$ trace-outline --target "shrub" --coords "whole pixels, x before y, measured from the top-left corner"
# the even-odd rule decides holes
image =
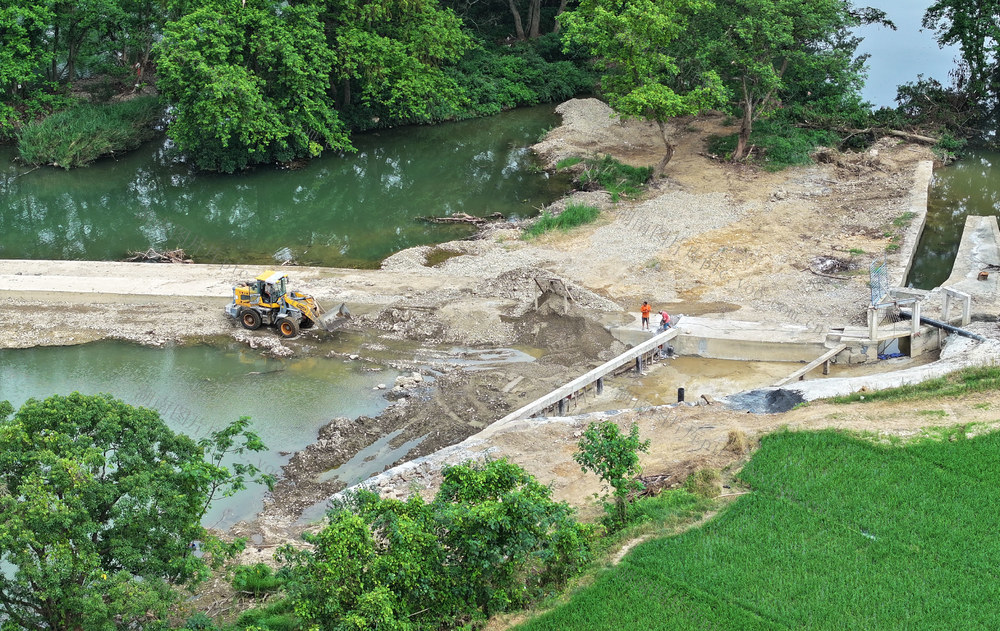
[[[553,215],[546,211],[534,222],[525,234],[525,238],[533,238],[554,229],[567,230],[574,227],[595,221],[600,214],[600,210],[592,206],[576,204],[569,204],[565,210],[557,215]]]
[[[685,483],[685,489],[691,493],[698,496],[708,498],[713,498],[718,497],[721,493],[721,474],[717,469],[705,468],[697,471],[689,475]]]
[[[237,592],[248,593],[255,597],[259,597],[266,593],[277,591],[283,586],[284,580],[275,574],[271,568],[262,562],[257,564],[238,566],[234,571],[232,586]]]
[[[515,464],[502,460],[479,466],[467,464],[445,468],[443,483],[432,503],[425,503],[417,494],[405,501],[385,499],[363,490],[329,513],[330,524],[318,534],[305,536],[313,547],[312,551],[283,547],[278,554],[289,563],[289,598],[302,623],[311,629],[436,629],[522,606],[562,583],[589,560],[593,527],[576,523],[569,505],[551,500],[551,491]]]
[[[612,201],[617,202],[622,196],[631,197],[637,195],[645,184],[649,181],[653,171],[653,167],[634,167],[621,163],[609,155],[598,158],[593,158],[585,160],[586,167],[579,177],[579,181],[586,190],[601,189],[606,190],[611,193]]]
[[[776,171],[794,165],[812,164],[811,152],[817,147],[837,145],[840,137],[832,131],[799,128],[782,118],[757,121],[749,140],[755,151],[747,160],[762,165],[766,170]],[[709,152],[729,158],[736,147],[737,134],[723,136],[715,136],[709,139]]]
[[[601,479],[612,487],[614,501],[605,505],[609,530],[614,530],[625,525],[628,520],[628,507],[635,493],[643,489],[643,484],[636,478],[641,470],[638,453],[649,451],[650,440],[639,441],[638,426],[634,423],[626,436],[613,421],[607,420],[599,423],[590,423],[579,443],[579,451],[573,455],[574,460],[581,465],[582,470],[596,473]]]
[[[56,113],[40,121],[28,124],[17,134],[21,159],[30,164],[50,164],[68,169],[88,164],[100,157],[132,149],[152,137],[155,132],[153,126],[163,113],[159,100],[156,96],[146,96],[115,104],[81,104]]]

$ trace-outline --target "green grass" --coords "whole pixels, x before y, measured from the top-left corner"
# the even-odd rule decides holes
[[[903,213],[898,217],[893,220],[893,225],[899,227],[905,226],[915,217],[915,213],[908,211]]]
[[[579,176],[580,183],[587,189],[592,190],[597,188],[607,190],[611,195],[612,201],[617,202],[623,197],[633,197],[639,194],[652,175],[653,167],[633,167],[620,162],[609,155],[598,158],[584,159],[586,169]]]
[[[1000,366],[984,366],[964,369],[944,376],[919,383],[882,390],[855,393],[828,399],[834,403],[846,403],[880,401],[895,401],[916,400],[949,396],[957,396],[968,393],[1000,389]]]
[[[525,238],[534,238],[546,232],[556,229],[565,231],[577,226],[592,222],[600,215],[600,211],[597,207],[575,204],[571,204],[559,215],[554,216],[546,212],[534,222],[525,234]]]
[[[559,170],[571,167],[584,161],[584,159],[580,157],[576,156],[572,156],[563,159],[557,162],[555,166],[556,169]]]
[[[754,489],[703,527],[638,545],[618,566],[601,571],[591,585],[579,591],[563,605],[517,628],[530,630],[583,629],[734,629],[987,629],[1000,627],[998,568],[1000,564],[1000,514],[994,508],[1000,500],[1000,488],[994,482],[1000,475],[1000,432],[953,442],[930,437],[902,446],[880,444],[831,430],[819,432],[784,432],[768,436],[739,477]]]
[[[126,151],[136,147],[154,134],[153,125],[163,114],[163,109],[157,96],[143,96],[124,102],[109,104],[96,104],[86,103],[77,105],[25,126],[18,135],[18,144],[21,157],[26,163],[38,165],[49,164],[68,169],[86,165],[100,157]]]

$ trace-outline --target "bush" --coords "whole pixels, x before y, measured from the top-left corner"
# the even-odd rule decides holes
[[[551,500],[551,491],[515,464],[502,460],[479,466],[466,464],[445,468],[443,482],[433,502],[428,504],[416,495],[405,501],[385,499],[364,490],[329,513],[330,524],[318,534],[305,536],[314,548],[307,551],[285,546],[278,554],[290,563],[288,589],[292,603],[303,624],[312,629],[435,629],[523,606],[561,584],[589,560],[593,528],[576,522],[568,504]]]
[[[718,497],[721,493],[721,475],[718,469],[705,468],[697,471],[688,476],[684,486],[686,490],[694,495],[707,498],[713,498]]]
[[[294,612],[294,605],[290,599],[285,598],[272,603],[264,607],[250,609],[242,613],[237,619],[235,625],[226,628],[235,631],[245,631],[250,628],[263,629],[269,631],[295,631],[302,628],[299,619]]]
[[[237,592],[248,593],[255,597],[259,597],[267,593],[276,591],[283,586],[284,580],[275,574],[271,568],[262,562],[252,565],[238,566],[235,570],[232,585]]]
[[[600,158],[592,158],[584,161],[586,166],[578,178],[585,190],[603,189],[611,193],[612,201],[617,202],[622,196],[631,197],[637,195],[649,180],[653,172],[653,167],[633,167],[620,162],[608,154]]]
[[[554,229],[559,229],[564,231],[577,226],[592,222],[600,215],[600,211],[597,207],[575,204],[569,204],[563,212],[557,215],[553,215],[546,211],[531,226],[525,234],[525,238],[533,238]]]
[[[495,114],[505,110],[523,106],[562,101],[592,90],[596,77],[580,64],[567,60],[546,60],[530,42],[507,47],[481,42],[479,46],[468,53],[459,64],[447,70],[469,97],[470,103],[465,111],[450,113],[453,117],[466,118]],[[448,118],[449,113],[438,113],[438,118]]]
[[[583,471],[596,473],[602,480],[613,488],[613,502],[605,502],[609,531],[623,527],[628,521],[629,517],[628,509],[635,493],[644,489],[644,485],[637,478],[641,470],[638,452],[648,452],[650,441],[639,441],[638,425],[633,424],[628,435],[624,434],[613,421],[607,420],[599,423],[590,423],[579,443],[579,451],[573,455],[573,459],[578,463]]]
[[[795,126],[787,120],[779,118],[757,121],[750,136],[750,143],[755,150],[747,160],[762,165],[766,170],[775,171],[794,165],[812,164],[811,152],[818,146],[836,146],[840,139],[838,135],[828,130],[805,129]],[[709,139],[709,151],[728,158],[736,148],[737,134],[723,136],[715,136]]]
[[[40,121],[28,124],[17,134],[21,158],[30,165],[50,164],[68,169],[88,164],[100,157],[130,150],[152,137],[155,132],[153,125],[161,118],[163,111],[158,98],[154,96],[146,96],[115,104],[80,104],[52,115]]]

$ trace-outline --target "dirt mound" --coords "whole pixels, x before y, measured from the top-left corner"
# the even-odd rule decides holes
[[[515,320],[519,332],[518,343],[527,346],[547,349],[548,353],[542,358],[541,362],[559,364],[565,366],[578,366],[584,363],[592,363],[607,359],[624,351],[624,346],[582,308],[571,304],[567,308],[562,297],[548,292],[539,301],[539,309],[529,311]]]

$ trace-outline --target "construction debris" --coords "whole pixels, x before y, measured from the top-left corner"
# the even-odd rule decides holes
[[[460,212],[444,217],[420,217],[419,220],[431,223],[448,224],[467,224],[479,226],[498,221],[504,220],[506,218],[499,212],[483,217],[477,217]]]

